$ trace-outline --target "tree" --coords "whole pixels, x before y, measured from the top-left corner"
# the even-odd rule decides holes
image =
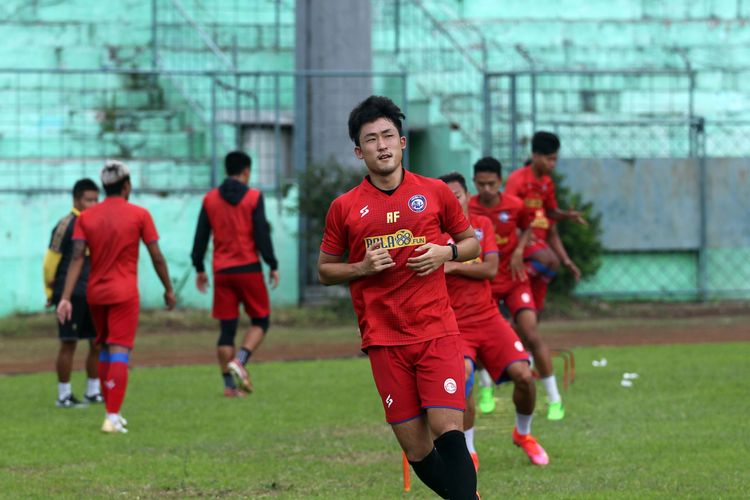
[[[602,265],[601,258],[603,250],[601,242],[601,214],[595,212],[592,202],[585,202],[581,194],[571,191],[564,183],[564,176],[555,170],[551,174],[554,181],[558,203],[562,209],[573,209],[582,212],[589,225],[584,226],[573,221],[562,221],[558,223],[558,227],[561,239],[570,257],[579,268],[583,279],[594,275]],[[550,285],[550,291],[554,294],[569,294],[574,290],[576,283],[572,274],[566,268],[561,268],[557,276]]]

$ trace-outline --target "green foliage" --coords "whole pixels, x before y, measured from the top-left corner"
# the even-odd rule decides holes
[[[561,239],[569,256],[581,271],[582,279],[594,275],[602,265],[601,255],[603,251],[601,241],[601,214],[595,211],[592,202],[586,202],[580,193],[572,192],[564,183],[564,177],[553,169],[552,176],[555,183],[556,194],[559,206],[563,209],[573,209],[583,213],[589,226],[584,226],[574,221],[563,221],[557,224]],[[550,292],[554,294],[569,294],[577,285],[572,273],[562,266],[560,272],[550,285]]]
[[[307,169],[299,178],[299,201],[298,208],[300,216],[304,218],[306,226],[305,239],[308,248],[316,254],[325,225],[325,219],[329,206],[335,198],[353,188],[361,182],[364,174],[361,170],[343,166],[333,159],[326,163],[310,164]]]

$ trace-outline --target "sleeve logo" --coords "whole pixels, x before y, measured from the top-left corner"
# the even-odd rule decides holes
[[[475,228],[475,235],[477,239],[481,242],[483,240],[484,234],[483,230],[480,228]]]
[[[392,234],[388,234],[379,236],[366,237],[364,240],[366,248],[369,247],[376,242],[380,242],[380,247],[387,249],[422,245],[426,243],[426,237],[422,236],[414,236],[410,230],[406,229],[401,229]]]
[[[411,210],[416,213],[420,213],[424,211],[426,207],[427,202],[426,197],[420,194],[418,194],[411,197],[408,202],[408,205]]]

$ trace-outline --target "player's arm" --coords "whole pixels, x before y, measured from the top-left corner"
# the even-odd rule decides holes
[[[64,287],[56,312],[58,319],[61,324],[71,319],[72,315],[72,306],[70,299],[75,286],[80,276],[83,266],[86,247],[86,242],[83,240],[73,240],[73,248],[71,261],[68,268]]]
[[[161,251],[157,241],[152,241],[146,245],[155,270],[164,287],[164,299],[167,309],[170,310],[174,308],[176,304],[176,299],[169,275],[167,263]]]
[[[512,280],[525,281],[527,278],[525,267],[523,261],[524,248],[529,244],[533,235],[531,227],[527,227],[526,229],[522,229],[518,242],[511,255],[509,264]]]
[[[208,245],[211,233],[211,227],[209,217],[203,205],[198,219],[191,256],[192,263],[196,271],[196,288],[204,294],[208,286],[208,278],[205,271],[204,260]]]
[[[547,209],[546,213],[548,217],[556,221],[571,220],[583,225],[588,225],[588,224],[584,217],[582,212],[574,210],[562,210],[558,207],[553,209]]]
[[[579,269],[569,256],[559,235],[559,232],[556,224],[550,228],[548,239],[549,245],[558,256],[563,266],[567,267],[573,275],[576,281],[580,280],[581,274]]]
[[[439,245],[432,243],[428,243],[415,249],[415,253],[420,251],[421,255],[407,259],[406,267],[416,272],[420,276],[425,276],[431,273],[448,261],[462,262],[476,258],[481,253],[481,248],[479,243],[475,236],[474,230],[470,225],[467,229],[459,233],[451,234],[451,236],[455,242],[455,255],[453,245]]]
[[[378,240],[366,249],[365,256],[362,261],[355,263],[343,262],[343,255],[333,255],[320,251],[318,262],[318,269],[319,281],[324,285],[332,285],[344,283],[357,279],[379,273],[387,269],[396,265],[387,249],[380,248],[380,242]]]
[[[455,262],[445,262],[445,269],[446,274],[451,274],[478,280],[493,279],[497,272],[499,261],[499,254],[495,252],[484,254],[482,263],[477,263],[467,264]]]
[[[44,257],[43,266],[43,270],[45,293],[47,301],[47,306],[51,305],[55,276],[62,258],[62,253],[61,253],[50,248],[49,247]]]

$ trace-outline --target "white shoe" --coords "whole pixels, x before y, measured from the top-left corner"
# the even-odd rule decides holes
[[[128,423],[128,422],[123,416],[118,414],[119,421],[120,423],[123,427],[127,427]]]
[[[128,431],[123,425],[119,419],[115,424],[109,418],[105,418],[105,419],[102,425],[101,431],[105,433],[127,433]]]

